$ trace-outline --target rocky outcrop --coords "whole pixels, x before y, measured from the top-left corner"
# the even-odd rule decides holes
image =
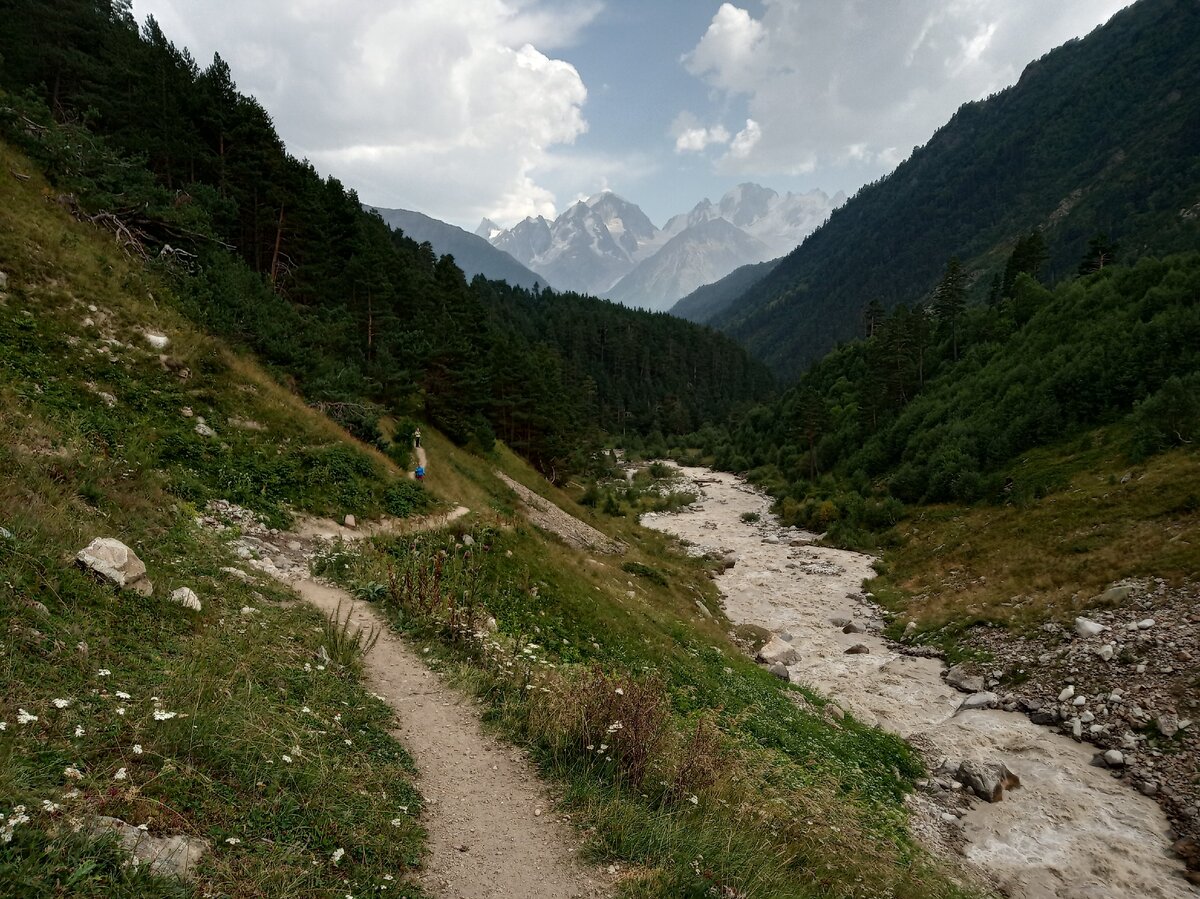
[[[76,561],[81,567],[121,589],[130,589],[144,596],[150,596],[153,592],[153,584],[147,576],[146,567],[140,558],[127,546],[114,538],[96,538],[76,555]]]
[[[146,864],[154,874],[189,880],[194,874],[196,866],[211,847],[208,840],[198,837],[182,835],[168,836],[154,836],[120,819],[103,816],[97,816],[89,820],[88,829],[97,838],[114,832],[123,850],[131,855],[136,864]]]

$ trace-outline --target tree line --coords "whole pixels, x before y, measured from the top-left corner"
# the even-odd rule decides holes
[[[767,394],[771,376],[728,338],[681,321],[586,298],[466,278],[453,260],[388,228],[377,215],[365,213],[354,191],[287,152],[262,104],[237,90],[230,68],[219,55],[204,67],[170,41],[152,17],[139,27],[128,0],[7,0],[0,37],[0,119],[4,137],[38,159],[76,213],[110,229],[123,246],[164,269],[184,310],[204,326],[252,349],[285,380],[365,439],[378,439],[381,416],[425,417],[457,441],[488,449],[497,433],[547,472],[562,473],[581,464],[606,433],[682,434]]]

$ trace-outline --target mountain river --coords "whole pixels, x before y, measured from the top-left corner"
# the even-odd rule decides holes
[[[693,484],[699,501],[678,513],[643,516],[642,524],[685,540],[693,551],[730,555],[737,563],[717,579],[730,621],[790,633],[800,659],[788,667],[791,679],[815,688],[858,718],[904,737],[921,751],[932,770],[945,758],[1005,764],[1022,782],[997,803],[976,802],[960,821],[929,814],[932,829],[944,829],[940,844],[960,844],[968,864],[1006,895],[1028,899],[1198,899],[1200,893],[1182,878],[1183,864],[1169,852],[1169,824],[1157,804],[1090,763],[1096,749],[1031,723],[1025,715],[994,710],[958,711],[966,696],[944,682],[942,661],[901,655],[879,632],[879,611],[862,597],[862,582],[873,575],[870,556],[811,545],[814,535],[781,526],[769,510],[771,499],[734,475],[698,468],[684,468],[681,474]],[[865,633],[845,634],[830,619],[852,619],[864,627]],[[847,655],[845,649],[864,643],[870,653]],[[743,513],[758,513],[757,522],[742,521]]]

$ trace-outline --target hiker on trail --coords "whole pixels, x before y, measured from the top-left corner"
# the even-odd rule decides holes
[[[415,470],[415,476],[418,481],[423,480],[425,473],[425,468],[422,466],[418,466]]]
[[[419,448],[421,445],[421,433],[418,427],[414,432],[414,447]]]

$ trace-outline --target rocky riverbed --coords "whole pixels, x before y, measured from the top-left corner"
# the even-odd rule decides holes
[[[953,679],[981,677],[982,683],[966,681],[970,696],[947,681],[941,660],[917,656],[882,637],[883,614],[862,591],[862,583],[873,575],[870,557],[813,545],[814,535],[781,527],[769,511],[770,499],[733,475],[691,468],[681,471],[701,500],[679,513],[643,516],[643,524],[687,540],[693,551],[727,558],[733,564],[718,579],[732,623],[757,625],[778,635],[763,651],[778,673],[818,689],[856,717],[901,735],[924,753],[932,774],[914,800],[914,829],[935,847],[957,847],[968,864],[1006,895],[1031,899],[1098,899],[1105,897],[1196,899],[1200,891],[1187,883],[1185,867],[1170,847],[1180,836],[1157,803],[1127,784],[1125,768],[1146,769],[1139,756],[1145,740],[1129,750],[1134,766],[1096,761],[1098,749],[1034,723],[1015,695],[1003,695],[1005,673],[958,671]],[[1053,696],[1053,706],[1064,701],[1083,725],[1084,705],[1113,708],[1110,686],[1104,701],[1090,697],[1077,706],[1074,695],[1061,700]],[[1054,723],[1074,727],[1073,714]],[[1149,745],[1146,761],[1159,768]]]

